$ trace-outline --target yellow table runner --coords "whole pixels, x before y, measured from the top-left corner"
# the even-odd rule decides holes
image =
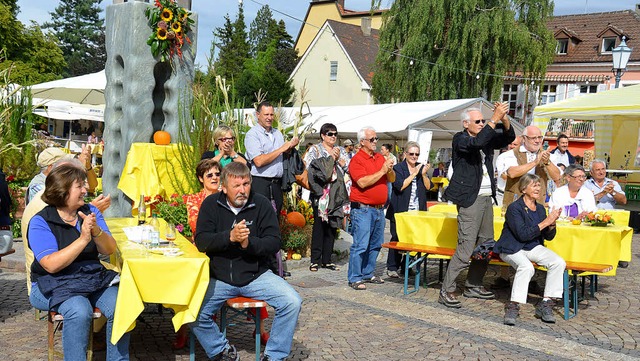
[[[568,223],[559,223],[555,240],[546,242],[545,246],[553,250],[567,261],[604,264],[612,265],[614,269],[604,275],[614,276],[620,256],[623,239],[634,231],[629,227],[616,225],[605,227],[592,227],[584,225],[572,225]],[[396,224],[399,241],[404,242],[438,247],[457,248],[457,214],[449,212],[415,211],[396,213]],[[494,235],[497,240],[502,232],[504,217],[494,217]]]
[[[121,276],[112,332],[111,342],[116,343],[124,333],[133,329],[138,316],[144,309],[144,303],[158,303],[174,310],[175,314],[172,320],[176,332],[184,324],[195,321],[209,283],[209,259],[205,254],[198,251],[196,247],[179,234],[175,242],[184,254],[177,257],[168,257],[158,254],[149,253],[145,254],[141,245],[129,241],[122,230],[123,228],[137,225],[137,220],[133,218],[113,218],[106,221],[117,243],[118,248],[116,262],[121,267]],[[165,234],[161,231],[161,238]]]

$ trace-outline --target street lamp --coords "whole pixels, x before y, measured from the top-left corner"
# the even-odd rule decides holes
[[[626,67],[630,57],[632,49],[627,46],[625,41],[626,37],[623,36],[620,45],[612,50],[613,66],[612,70],[615,76],[615,88],[618,88],[622,74],[626,71]]]

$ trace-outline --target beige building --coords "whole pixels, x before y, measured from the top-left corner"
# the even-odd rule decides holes
[[[313,41],[319,30],[327,20],[333,20],[349,24],[360,26],[362,17],[367,17],[371,19],[370,27],[374,29],[380,29],[382,22],[382,14],[385,10],[378,10],[373,12],[367,11],[353,11],[344,8],[344,0],[312,0],[310,4],[303,23],[295,43],[295,47],[298,51],[298,54],[304,54],[309,46]]]
[[[366,105],[374,103],[370,93],[376,55],[378,51],[379,37],[378,30],[368,28],[366,20],[362,26],[353,25],[331,20],[327,20],[322,26],[293,71],[290,77],[297,92],[304,88],[307,92],[304,100],[310,102],[313,106],[356,105]],[[297,103],[301,99],[298,93]]]

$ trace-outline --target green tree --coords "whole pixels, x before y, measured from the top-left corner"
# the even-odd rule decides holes
[[[256,58],[247,60],[244,65],[244,70],[236,85],[236,89],[238,94],[238,98],[248,103],[256,99],[259,91],[266,94],[266,98],[276,103],[290,104],[294,88],[288,74],[283,72],[276,68],[275,63],[278,52],[276,48],[276,42],[274,41],[269,45],[265,51],[258,52]]]
[[[373,93],[379,102],[408,101],[475,97],[481,95],[495,99],[499,97],[503,81],[502,75],[519,72],[526,77],[542,78],[545,73],[547,65],[552,62],[555,45],[553,35],[546,27],[546,23],[553,13],[553,3],[549,0],[396,0],[389,11],[385,13],[380,38],[380,50],[377,57],[375,74],[373,78]]]
[[[61,0],[57,8],[50,14],[52,18],[51,22],[43,23],[43,28],[51,29],[60,41],[60,45],[67,63],[66,75],[73,76],[81,75],[99,71],[103,69],[106,61],[104,19],[100,18],[101,9],[99,5],[103,0]]]
[[[277,24],[268,5],[265,5],[258,10],[255,18],[250,25],[249,36],[250,54],[255,57],[259,51],[265,51],[269,44],[273,38],[273,34],[276,30]]]
[[[218,57],[214,65],[216,73],[229,81],[238,78],[243,70],[243,64],[249,57],[249,44],[247,40],[246,28],[242,3],[238,5],[238,15],[232,24],[228,14],[225,17],[225,22],[223,26],[215,29],[214,34],[219,43],[212,43],[212,47],[216,46],[219,50]]]
[[[0,70],[8,70],[11,66],[11,71],[7,71],[4,77],[0,79],[0,85],[5,81],[27,85],[52,80],[59,78],[66,64],[61,51],[52,35],[43,33],[36,23],[26,27],[16,19],[18,8],[13,0],[0,0]]]

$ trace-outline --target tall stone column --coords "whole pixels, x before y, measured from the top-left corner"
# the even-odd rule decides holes
[[[197,26],[197,14],[192,15],[195,23],[189,36],[192,41],[191,45],[185,43],[182,49],[183,57],[181,61],[175,56],[172,66],[153,57],[150,48],[146,42],[152,31],[145,16],[145,10],[153,6],[152,2],[115,0],[106,10],[106,48],[107,52],[106,71],[107,83],[105,91],[105,147],[103,155],[103,189],[105,194],[112,194],[112,205],[104,214],[110,217],[126,217],[131,215],[131,200],[122,193],[117,187],[131,144],[135,142],[151,142],[154,131],[163,129],[171,134],[172,139],[177,139],[179,120],[179,101],[186,104],[191,98],[191,87],[194,76],[194,62],[196,50]],[[191,0],[177,1],[184,7],[190,8]],[[184,114],[189,120],[190,114]]]

